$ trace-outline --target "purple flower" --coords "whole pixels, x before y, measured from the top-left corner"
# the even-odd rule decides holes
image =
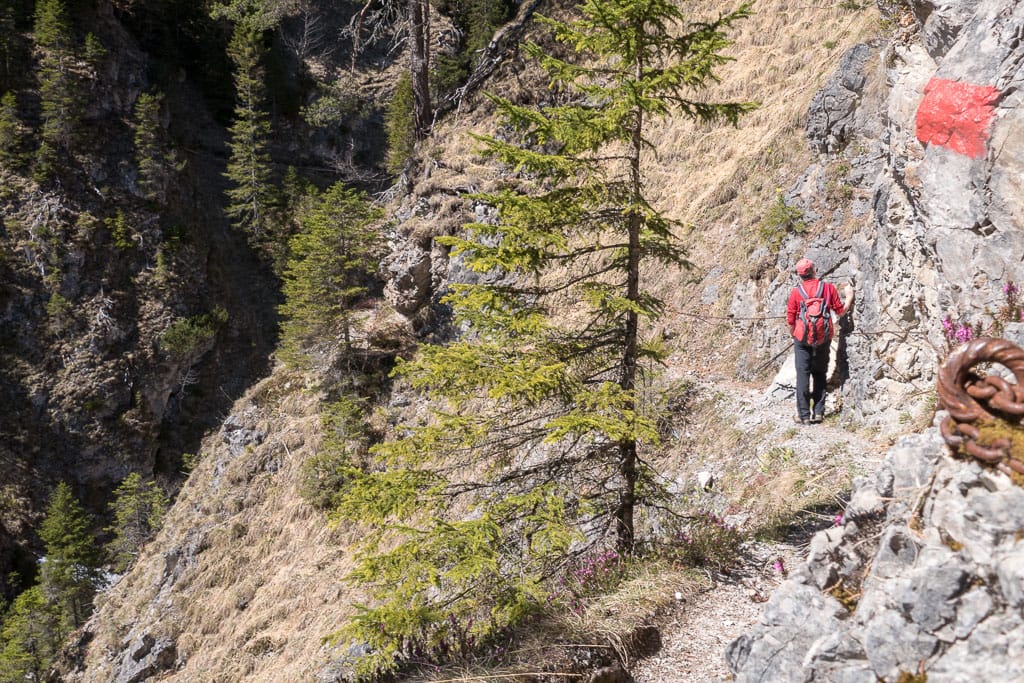
[[[775,560],[772,566],[775,572],[782,575],[784,569],[783,564],[781,558]]]
[[[969,341],[973,338],[973,330],[969,326],[961,324],[955,333],[954,338],[960,343],[965,343]]]
[[[835,514],[833,522],[835,526],[841,526],[844,521],[844,516],[842,512]]]

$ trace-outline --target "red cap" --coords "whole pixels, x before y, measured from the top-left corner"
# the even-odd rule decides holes
[[[814,263],[810,260],[806,258],[802,258],[796,263],[795,272],[802,277],[813,274],[815,269]]]

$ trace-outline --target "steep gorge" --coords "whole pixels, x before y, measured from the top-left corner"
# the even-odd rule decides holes
[[[760,100],[762,106],[736,129],[704,129],[673,121],[658,137],[658,167],[649,180],[675,216],[696,226],[686,237],[694,270],[662,273],[658,280],[674,306],[662,323],[675,370],[705,379],[766,381],[763,367],[789,343],[778,317],[797,257],[809,255],[830,279],[855,281],[859,300],[844,352],[849,374],[834,394],[840,422],[897,434],[926,414],[937,365],[947,346],[942,318],[991,325],[1002,302],[1002,285],[1024,280],[1019,141],[1020,5],[986,1],[886,4],[882,11],[852,3],[819,6],[776,0],[761,3],[733,48],[737,60],[722,71],[722,95]],[[70,274],[78,263],[122,263],[106,283],[86,276],[78,290],[66,279],[62,292],[77,303],[71,326],[39,347],[46,291],[24,263],[5,260],[4,406],[2,462],[10,463],[19,500],[74,472],[83,491],[103,489],[131,470],[174,469],[182,451],[201,455],[160,532],[130,571],[99,597],[97,613],[64,654],[60,676],[77,681],[284,681],[343,680],[348,651],[320,640],[338,629],[358,598],[343,578],[352,563],[346,549],[357,530],[334,528],[299,496],[302,462],[316,452],[320,438],[318,379],[271,366],[274,283],[216,213],[217,165],[193,162],[190,223],[200,232],[167,285],[152,286],[157,241],[141,227],[130,260],[120,257],[103,229],[94,236],[91,250],[61,254]],[[472,156],[467,130],[489,131],[489,106],[476,96],[438,124],[416,174],[388,207],[396,223],[386,294],[399,315],[383,309],[370,315],[378,326],[406,326],[405,336],[428,335],[437,319],[430,311],[445,283],[465,277],[431,238],[453,231],[475,211],[460,196],[489,182],[494,171]],[[929,83],[960,82],[1000,92],[977,106],[988,112],[981,153],[958,147],[920,122]],[[197,384],[185,394],[181,373],[199,358],[168,364],[154,342],[170,320],[211,310],[215,304],[227,308],[229,325],[204,352]],[[513,53],[486,86],[525,99],[544,97],[543,84]],[[201,134],[216,122],[183,103],[196,94],[183,86],[170,120],[189,119],[190,146],[199,157],[224,155],[219,143]],[[110,110],[95,119],[124,120],[143,71],[121,66]],[[0,521],[11,538],[25,538],[39,507],[11,508]],[[8,234],[29,241],[9,226],[28,211],[21,185],[3,209]],[[776,201],[799,209],[800,221],[765,227]],[[669,454],[683,471],[691,444],[681,440]],[[139,65],[144,55],[125,47],[112,63]],[[392,417],[415,399],[398,394],[383,408]],[[130,196],[129,180],[109,170],[110,183]],[[693,3],[695,15],[714,14],[718,2]],[[772,385],[784,394],[790,382],[783,370]],[[152,225],[146,207],[138,207],[138,226]],[[112,327],[90,324],[114,311]],[[139,379],[125,389],[127,362]]]

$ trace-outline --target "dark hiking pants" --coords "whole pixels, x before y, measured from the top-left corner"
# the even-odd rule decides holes
[[[795,341],[796,394],[798,414],[801,419],[809,420],[811,416],[811,402],[813,402],[814,414],[819,417],[823,416],[825,407],[824,402],[830,351],[830,344],[826,343],[816,347]]]

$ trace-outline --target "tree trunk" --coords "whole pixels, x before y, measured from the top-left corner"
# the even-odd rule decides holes
[[[632,554],[635,543],[634,513],[637,478],[637,444],[634,436],[619,442],[619,472],[621,477],[619,499],[616,515],[617,527],[617,547],[620,553]],[[640,236],[643,216],[634,208],[627,216],[628,239],[626,297],[630,302],[637,302],[641,299],[639,287],[641,251]],[[625,392],[633,392],[636,384],[639,338],[638,314],[632,310],[626,312],[620,386]],[[637,106],[634,113],[635,121],[630,148],[630,201],[636,206],[641,195],[641,183],[640,160],[642,149],[643,109]],[[638,60],[636,67],[638,81],[642,73],[642,62]],[[626,407],[630,410],[636,410],[635,399],[630,399]]]
[[[432,112],[429,88],[429,0],[409,0],[410,22],[410,67],[413,96],[414,135],[417,141],[425,139],[429,133],[432,123]]]

